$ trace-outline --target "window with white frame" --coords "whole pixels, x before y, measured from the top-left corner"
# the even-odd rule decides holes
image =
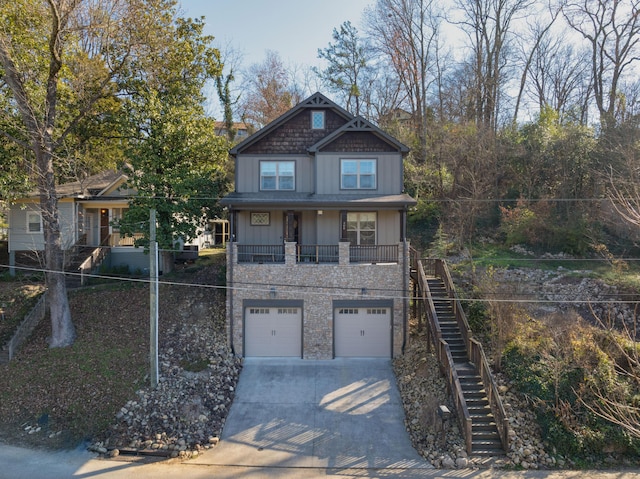
[[[376,160],[372,159],[362,159],[358,160],[352,159],[343,159],[341,162],[341,189],[374,189],[377,187],[376,180]]]
[[[271,191],[280,190],[291,191],[295,190],[295,161],[260,161],[260,190],[273,190]]]
[[[40,212],[27,212],[27,231],[30,233],[38,233],[42,231],[42,220]]]
[[[311,128],[314,129],[324,129],[325,127],[325,112],[323,111],[312,111],[311,114]]]
[[[349,212],[347,215],[346,230],[347,238],[352,245],[376,245],[376,212]]]

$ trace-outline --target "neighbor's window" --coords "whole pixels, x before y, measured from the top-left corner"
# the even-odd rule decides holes
[[[262,161],[260,164],[260,190],[284,190],[291,191],[295,190],[295,161]]]
[[[325,127],[325,112],[323,111],[312,111],[311,114],[311,125],[312,129],[324,129]]]
[[[41,232],[42,228],[41,221],[41,217],[40,213],[34,212],[27,212],[27,231],[30,233],[37,233]]]
[[[376,189],[376,160],[372,159],[354,160],[347,160],[343,159],[341,162],[341,189]]]
[[[360,213],[347,213],[347,238],[352,245],[376,245],[376,212],[362,212]]]

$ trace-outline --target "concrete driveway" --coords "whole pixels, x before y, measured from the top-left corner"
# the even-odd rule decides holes
[[[191,462],[212,465],[286,468],[375,469],[431,469],[431,465],[419,456],[412,446],[404,425],[404,413],[390,360],[374,359],[338,359],[327,361],[313,361],[297,359],[250,359],[245,360],[234,399],[219,445]]]

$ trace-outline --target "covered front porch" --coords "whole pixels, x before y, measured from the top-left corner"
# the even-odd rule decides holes
[[[398,263],[402,244],[378,245],[352,245],[349,241],[331,245],[288,243],[269,245],[231,244],[236,251],[237,263],[255,263],[259,264],[270,263],[286,263],[288,256],[291,263],[314,264],[330,263],[341,264],[364,263],[370,264],[387,263]]]

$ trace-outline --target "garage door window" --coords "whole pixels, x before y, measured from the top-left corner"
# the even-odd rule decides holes
[[[358,314],[358,309],[348,308],[343,308],[339,310],[339,314]]]
[[[367,309],[367,314],[372,315],[385,315],[387,314],[387,310],[383,308],[381,309]]]
[[[250,310],[250,314],[254,314],[256,315],[263,314],[267,315],[270,312],[268,308],[251,308]]]

